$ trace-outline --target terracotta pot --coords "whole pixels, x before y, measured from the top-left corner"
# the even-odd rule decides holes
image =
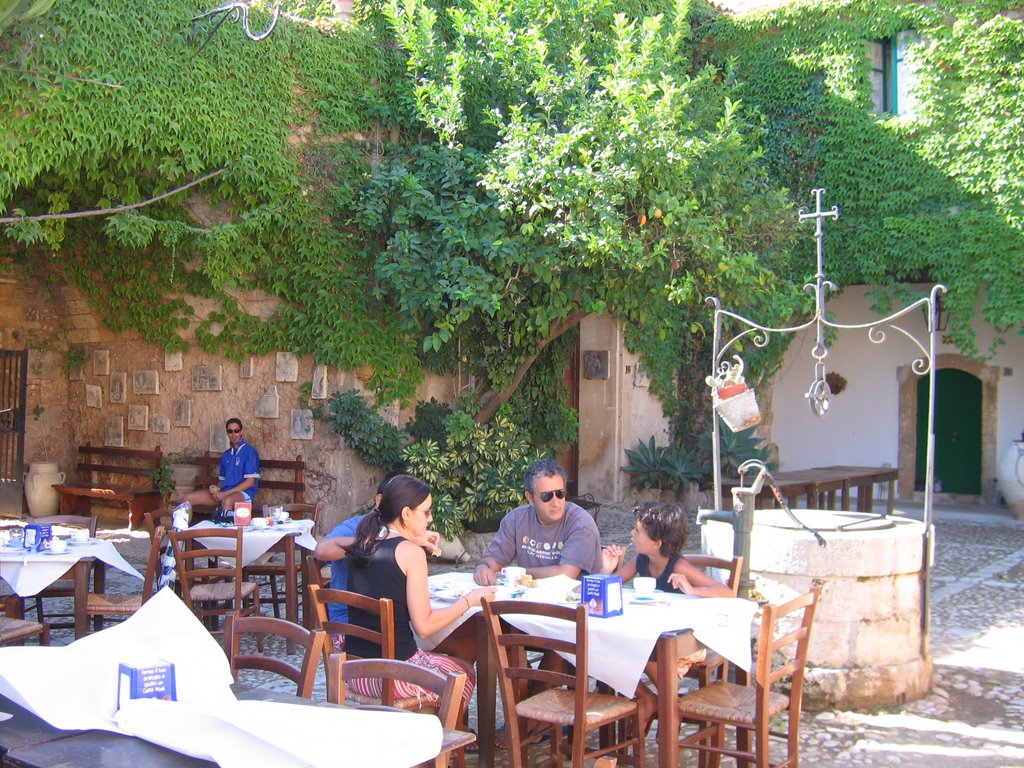
[[[1007,505],[1014,513],[1017,518],[1024,520],[1024,440],[1014,441],[1001,457],[997,467],[997,479],[999,489]]]
[[[60,472],[56,463],[48,462],[33,462],[26,473],[25,478],[25,494],[30,514],[35,517],[50,516],[58,513],[60,506],[60,494],[51,486],[65,482],[65,472]]]
[[[372,378],[375,372],[374,366],[370,365],[364,365],[359,367],[355,371],[355,375],[361,382],[366,383]]]

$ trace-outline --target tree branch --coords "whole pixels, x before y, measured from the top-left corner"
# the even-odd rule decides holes
[[[510,398],[517,388],[544,348],[577,325],[583,319],[591,313],[581,308],[571,313],[560,321],[556,323],[547,337],[539,343],[535,352],[525,359],[517,368],[509,384],[501,390],[493,390],[485,394],[482,399],[482,408],[474,420],[478,423],[484,423],[492,418],[500,406]]]
[[[0,217],[0,224],[11,224],[32,221],[61,220],[108,215],[129,211],[146,206],[163,199],[170,197],[222,174],[228,170],[225,166],[186,184],[151,198],[135,203],[103,209],[97,209],[55,214],[45,214],[30,216]]]

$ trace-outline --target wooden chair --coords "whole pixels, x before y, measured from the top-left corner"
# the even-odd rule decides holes
[[[382,678],[390,684],[396,681],[408,682],[437,694],[441,698],[436,713],[444,728],[458,733],[447,735],[440,753],[434,761],[421,765],[442,768],[448,765],[449,757],[454,755],[457,765],[463,766],[465,748],[476,740],[475,734],[458,731],[461,721],[461,707],[463,691],[466,683],[466,675],[461,672],[444,675],[403,661],[391,659],[348,659],[344,653],[331,655],[328,663],[327,684],[328,701],[344,705],[353,695],[347,684],[351,680],[366,678]]]
[[[239,528],[169,531],[184,600],[197,617],[214,630],[217,616],[230,614],[239,615],[259,615],[259,593],[257,584],[245,581],[242,575],[242,553],[243,529]],[[210,537],[234,539],[234,547],[219,549],[205,547],[197,540]],[[212,562],[207,567],[202,564],[204,560]]]
[[[330,566],[325,562],[317,559],[312,555],[306,555],[304,559],[304,576],[306,586],[315,584],[323,588],[329,588],[331,577]]]
[[[46,624],[24,620],[20,615],[21,601],[15,596],[10,596],[3,601],[4,614],[0,616],[0,646],[24,644],[25,640],[38,635],[40,645],[50,645],[50,627]]]
[[[61,622],[47,621],[44,612],[43,599],[68,598],[74,598],[74,570],[72,567],[57,580],[37,593],[33,598],[36,617],[39,623],[48,623],[52,629],[74,629],[73,613],[61,613],[52,615],[70,620]],[[56,526],[88,529],[90,537],[95,537],[97,529],[97,520],[96,516],[70,515],[56,515],[34,518],[31,522],[41,524],[48,524]]]
[[[153,594],[160,564],[160,554],[166,539],[166,531],[163,525],[155,527],[151,533],[151,542],[144,579],[142,592],[129,595],[123,594],[101,593],[90,592],[87,596],[86,614],[93,619],[93,631],[102,631],[104,619],[114,617],[123,619],[135,614]],[[149,513],[144,513],[145,528],[150,529],[152,521]]]
[[[573,768],[583,768],[584,761],[616,753],[638,768],[644,765],[644,735],[638,702],[609,693],[591,692],[588,671],[587,611],[582,604],[574,607],[517,601],[493,601],[485,599],[483,603],[484,616],[497,658],[498,684],[504,709],[511,768],[523,768],[527,763],[525,721],[531,720],[546,724],[551,730],[551,758],[556,765],[561,765],[563,753],[569,752]],[[503,617],[515,615],[528,615],[557,619],[573,625],[574,640],[561,640],[525,634],[511,626]],[[577,659],[575,673],[531,666],[528,656],[532,652],[571,654]],[[622,725],[620,738],[617,742],[591,750],[586,747],[587,733],[618,724]],[[563,744],[563,728],[572,725],[572,737],[568,744]]]
[[[779,766],[798,766],[799,729],[804,673],[814,614],[819,596],[818,587],[782,605],[765,605],[757,651],[753,686],[743,686],[721,680],[679,697],[680,716],[685,720],[699,722],[698,731],[681,739],[680,747],[699,750],[698,755],[709,755],[711,765],[717,764],[717,756],[724,755],[735,757],[738,763],[751,762],[758,768],[769,768],[769,737],[783,738],[786,744],[787,758]],[[725,728],[730,726],[737,731],[737,748],[731,749],[724,746]],[[787,714],[785,731],[771,730],[771,720],[783,714]],[[753,749],[746,748],[753,736]],[[787,694],[778,689],[789,689]],[[786,652],[793,645],[795,650]]]
[[[270,585],[271,596],[269,601],[273,608],[274,616],[280,618],[280,606],[284,605],[286,598],[282,590],[279,590],[278,579],[286,576],[283,556],[279,553],[275,553],[270,559],[265,562],[248,564],[244,570],[244,576],[246,580],[255,581],[262,577],[266,577],[268,581],[260,583]],[[280,506],[289,513],[291,519],[297,520],[312,519],[314,523],[312,530],[314,536],[318,530],[321,508],[320,504],[293,503]],[[296,565],[296,579],[302,576],[302,565],[300,560]],[[304,619],[308,625],[308,620]]]
[[[232,673],[236,682],[240,669],[259,670],[274,673],[289,679],[297,685],[297,697],[311,699],[320,659],[327,641],[326,633],[320,630],[312,630],[282,619],[260,616],[241,616],[229,615],[225,618],[224,631],[224,648],[229,660]],[[268,637],[276,637],[303,647],[301,667],[285,659],[260,653],[241,652],[241,639],[243,635],[255,635],[257,650],[261,648]]]
[[[743,560],[742,556],[737,556],[728,560],[708,555],[686,555],[685,559],[697,568],[706,569],[715,569],[727,571],[729,575],[726,584],[731,590],[733,598],[738,596]],[[686,677],[698,680],[701,687],[708,685],[712,682],[712,678],[721,679],[726,679],[729,668],[729,661],[719,654],[709,649],[706,653],[705,661],[694,663],[686,673]]]

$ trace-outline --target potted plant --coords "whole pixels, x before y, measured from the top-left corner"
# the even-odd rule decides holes
[[[173,471],[168,457],[164,457],[156,467],[150,471],[149,476],[153,482],[156,489],[160,492],[162,505],[167,506],[171,492],[175,489]]]
[[[195,454],[189,450],[180,452],[172,452],[167,456],[167,460],[170,464],[174,480],[174,490],[179,494],[183,494],[195,489],[199,468],[195,463]]]

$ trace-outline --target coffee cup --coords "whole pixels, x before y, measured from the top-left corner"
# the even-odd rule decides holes
[[[507,566],[501,570],[502,577],[506,585],[513,586],[517,584],[519,580],[526,575],[526,569],[518,566]]]
[[[252,527],[257,528],[263,528],[268,526],[270,522],[267,517],[253,517],[251,520]]]
[[[66,553],[68,545],[66,540],[61,538],[55,538],[50,541],[50,551],[57,554]]]
[[[647,595],[653,593],[656,588],[656,579],[652,577],[644,577],[638,576],[633,579],[633,587],[635,592],[639,595]]]
[[[90,536],[88,530],[83,528],[76,528],[71,531],[71,540],[77,542],[84,542],[89,540]]]

